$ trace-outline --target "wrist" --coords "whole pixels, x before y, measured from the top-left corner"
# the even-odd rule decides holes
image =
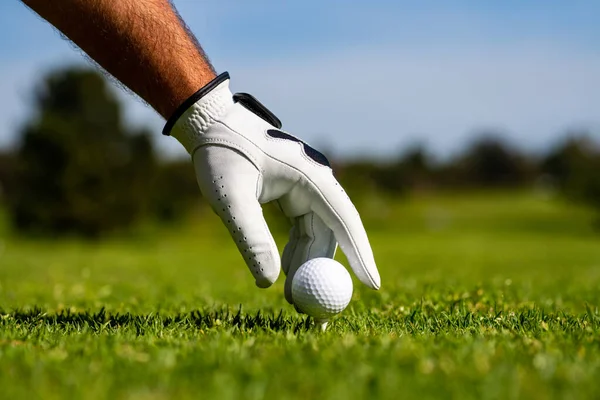
[[[203,135],[212,124],[226,113],[229,108],[234,105],[233,95],[229,88],[229,74],[225,71],[210,82],[181,104],[167,121],[163,129],[163,134],[169,136],[175,137],[186,149],[190,154],[194,149],[198,137]]]

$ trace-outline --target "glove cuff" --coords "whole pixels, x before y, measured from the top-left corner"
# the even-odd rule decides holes
[[[173,114],[167,121],[163,129],[163,135],[171,135],[177,139],[186,149],[190,154],[195,148],[195,144],[199,136],[203,135],[209,126],[226,112],[226,110],[234,104],[233,95],[229,88],[229,75],[227,71],[218,76],[185,101],[182,105],[177,108]]]

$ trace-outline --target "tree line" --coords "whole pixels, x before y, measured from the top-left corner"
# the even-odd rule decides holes
[[[93,70],[68,68],[49,73],[38,86],[33,97],[35,113],[19,131],[19,143],[15,148],[0,154],[0,199],[16,231],[37,235],[79,235],[93,237],[128,228],[143,220],[152,219],[164,222],[178,221],[195,207],[203,205],[191,163],[187,160],[165,162],[159,158],[148,131],[131,129],[125,124],[122,107],[104,77]],[[584,132],[572,133],[545,154],[535,155],[525,153],[505,142],[500,134],[482,132],[460,154],[444,162],[438,162],[421,146],[412,147],[393,159],[332,160],[334,172],[351,197],[359,201],[366,193],[400,197],[415,191],[455,190],[481,188],[519,188],[541,185],[557,192],[574,201],[586,202],[600,210],[600,147]]]
[[[459,154],[443,162],[438,162],[421,146],[414,147],[392,160],[379,161],[371,159],[340,162],[336,167],[338,177],[357,196],[366,189],[382,193],[399,196],[415,191],[454,190],[482,188],[498,188],[515,189],[536,186],[564,195],[568,199],[584,202],[600,208],[600,146],[593,140],[588,132],[569,132],[545,154],[528,154],[507,143],[501,134],[490,132],[480,132],[472,142]]]

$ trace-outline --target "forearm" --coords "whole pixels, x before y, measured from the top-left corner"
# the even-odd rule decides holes
[[[182,102],[215,77],[215,73],[200,46],[185,26],[168,0],[21,0],[28,6],[53,25],[110,74],[147,102],[164,117],[168,118]]]

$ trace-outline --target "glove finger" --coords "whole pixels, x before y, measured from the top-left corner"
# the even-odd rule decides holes
[[[334,233],[342,251],[346,256],[354,273],[361,282],[373,289],[379,289],[381,283],[380,277],[366,232],[358,212],[342,187],[332,174],[321,179],[311,205],[312,209]]]
[[[293,278],[298,268],[308,260],[319,257],[324,257],[333,258],[337,247],[337,243],[333,231],[323,222],[319,216],[314,213],[309,213],[294,219],[295,222],[290,234],[290,240],[285,248],[282,263],[284,271],[287,274],[284,289],[284,294],[287,301],[293,305],[292,290],[292,284]]]
[[[296,224],[296,219],[292,219],[293,224],[289,233],[289,238],[287,243],[284,248],[281,259],[282,269],[285,275],[287,275],[295,252],[299,242],[300,238],[299,229]]]
[[[276,244],[264,218],[261,205],[258,200],[260,174],[256,167],[245,157],[238,152],[226,147],[216,146],[202,146],[195,152],[193,158],[199,186],[203,194],[213,209],[228,229],[255,280],[257,286],[261,288],[269,287],[277,280],[280,269],[280,259]]]

